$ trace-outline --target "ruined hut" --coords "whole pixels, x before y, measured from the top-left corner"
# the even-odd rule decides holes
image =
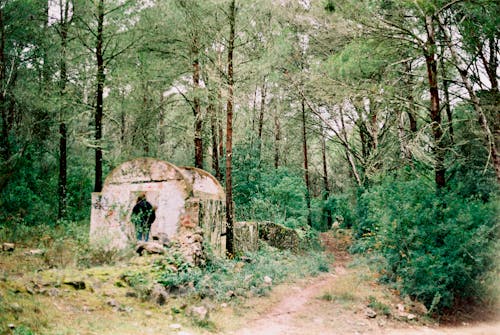
[[[154,219],[148,232],[149,240],[169,241],[177,241],[183,245],[188,245],[195,240],[199,242],[200,235],[215,253],[221,255],[225,254],[225,194],[219,182],[210,174],[203,170],[191,167],[179,167],[161,160],[150,158],[139,158],[122,164],[113,170],[106,178],[101,192],[92,194],[91,223],[90,234],[91,240],[94,244],[112,248],[122,249],[137,242],[137,235],[136,226],[132,222],[132,211],[141,199],[145,199],[154,210]]]

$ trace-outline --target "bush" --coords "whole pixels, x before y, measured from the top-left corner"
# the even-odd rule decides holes
[[[451,307],[455,304],[482,296],[482,283],[494,266],[494,242],[497,236],[499,225],[496,219],[496,200],[486,203],[476,198],[464,198],[451,191],[438,192],[421,177],[407,182],[390,178],[378,186],[374,187],[360,196],[358,203],[359,222],[355,228],[358,239],[356,246],[358,250],[374,249],[382,254],[386,261],[386,265],[383,271],[385,279],[395,284],[402,294],[420,300],[431,310],[438,312]]]

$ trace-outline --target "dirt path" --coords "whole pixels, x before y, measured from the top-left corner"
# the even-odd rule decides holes
[[[269,298],[273,302],[254,316],[244,322],[244,327],[226,333],[230,335],[302,335],[314,334],[337,335],[343,334],[362,335],[415,335],[419,334],[430,335],[500,335],[500,322],[482,323],[457,327],[440,327],[434,324],[428,324],[424,321],[410,321],[379,315],[375,318],[369,318],[365,315],[367,296],[372,295],[392,306],[396,304],[397,300],[386,288],[378,285],[372,280],[356,281],[360,274],[359,268],[349,266],[351,259],[349,255],[339,250],[337,244],[329,247],[336,257],[335,267],[333,272],[292,285],[276,288]]]

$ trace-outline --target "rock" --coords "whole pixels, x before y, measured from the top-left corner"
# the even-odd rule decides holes
[[[414,320],[418,317],[414,314],[410,313],[406,316],[408,320]]]
[[[183,327],[179,324],[171,324],[169,327],[174,330],[178,330],[182,328]]]
[[[145,313],[144,313],[146,317],[150,318],[151,316],[152,318],[153,313],[150,311],[145,311]]]
[[[24,310],[23,309],[18,303],[14,303],[10,305],[10,310],[15,313],[20,313]]]
[[[219,306],[222,308],[227,308],[228,306],[228,304],[227,303],[223,303]]]
[[[268,243],[268,244],[281,250],[288,250],[294,252],[298,252],[301,247],[302,238],[301,239],[297,230],[289,228],[283,225],[271,222],[262,222],[258,224],[259,232],[259,238],[264,241]]]
[[[236,296],[235,292],[231,290],[230,290],[226,292],[226,296],[227,298],[231,298]]]
[[[138,294],[135,292],[129,291],[125,293],[126,298],[127,297],[136,298],[138,297]]]
[[[246,263],[240,262],[239,262],[235,264],[234,268],[234,272],[240,272],[243,268],[245,264]]]
[[[424,315],[428,314],[428,310],[425,305],[417,301],[412,301],[409,309],[412,313],[420,315]]]
[[[14,324],[10,323],[9,325],[8,323],[8,328],[12,330],[16,328],[16,326]]]
[[[2,251],[7,252],[13,252],[15,249],[15,244],[13,243],[3,243],[2,246]]]
[[[63,283],[66,285],[68,285],[72,287],[76,290],[84,290],[86,287],[86,285],[84,281],[79,280],[76,280],[72,281],[67,281]]]
[[[50,289],[46,291],[45,290],[45,294],[51,297],[54,297],[59,296],[60,292],[57,288],[52,288]]]
[[[270,284],[271,286],[273,281],[272,278],[268,276],[264,276],[264,278],[263,279],[265,284],[270,286]]]
[[[34,256],[39,256],[44,255],[45,251],[40,249],[32,249],[30,250],[25,254],[29,255]]]
[[[374,310],[370,308],[366,308],[364,313],[366,317],[370,318],[374,318],[378,315],[377,314]]]
[[[206,307],[202,306],[196,306],[191,308],[188,314],[192,317],[197,321],[200,322],[208,320],[208,310]]]
[[[396,306],[396,307],[398,311],[399,312],[403,312],[405,311],[405,307],[402,303],[398,303]]]
[[[94,312],[95,310],[94,308],[87,306],[83,306],[82,309],[83,312],[87,313]]]
[[[152,289],[150,295],[150,299],[159,305],[163,305],[165,304],[169,297],[168,291],[166,289],[163,285],[159,284],[155,284]]]
[[[153,241],[161,244],[168,247],[170,244],[170,240],[167,234],[166,233],[162,233],[160,232],[153,236],[152,239]]]
[[[143,255],[144,253],[153,254],[163,254],[165,253],[165,249],[162,243],[161,243],[154,241],[147,242],[143,241],[139,241],[136,247],[136,251],[139,255]]]
[[[117,308],[120,306],[118,302],[117,301],[113,299],[109,299],[106,303],[107,303],[107,305],[112,307]]]

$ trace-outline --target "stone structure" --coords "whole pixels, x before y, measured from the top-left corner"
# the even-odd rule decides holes
[[[234,243],[235,253],[240,255],[249,252],[254,252],[258,251],[259,247],[259,226],[258,222],[235,222],[234,227]]]
[[[272,222],[260,222],[258,226],[259,232],[259,239],[263,240],[272,246],[282,250],[289,250],[293,252],[297,252],[300,250],[302,242],[303,242],[297,230],[284,226],[284,225]]]
[[[189,167],[177,167],[167,162],[151,158],[139,158],[122,164],[113,170],[106,179],[103,186],[102,192],[92,194],[91,222],[90,234],[91,240],[95,245],[121,249],[136,243],[136,235],[135,228],[131,221],[131,213],[140,195],[145,195],[146,199],[154,208],[156,217],[151,227],[150,240],[178,242],[186,246],[185,250],[194,249],[199,253],[200,235],[210,244],[215,254],[223,255],[225,251],[225,194],[219,182],[207,172],[200,169]],[[197,244],[190,249],[190,241]]]

